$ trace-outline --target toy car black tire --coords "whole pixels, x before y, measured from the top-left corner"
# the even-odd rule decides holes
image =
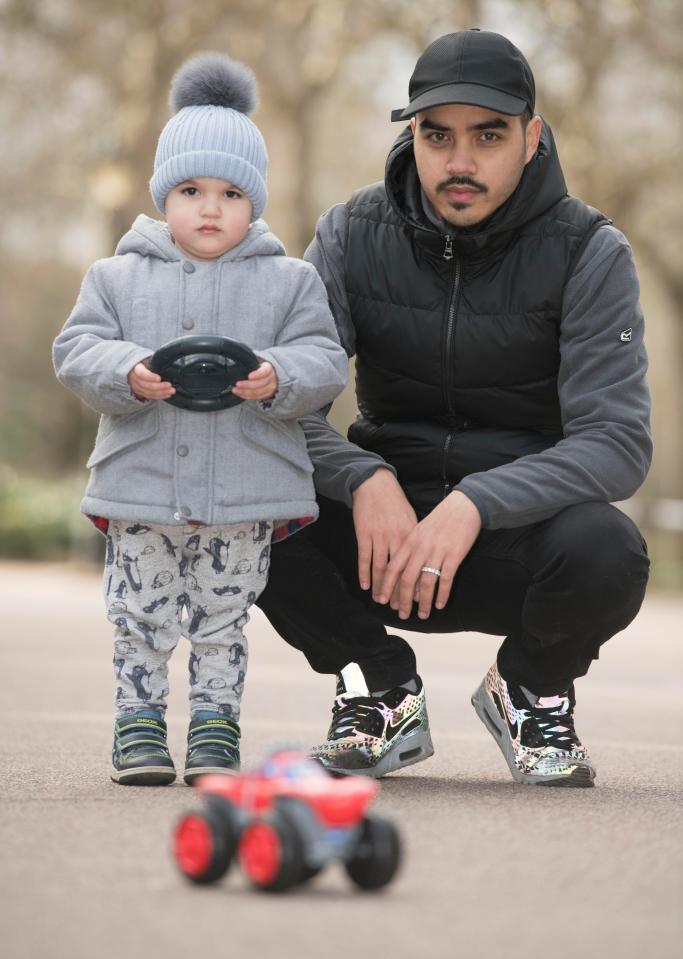
[[[302,840],[302,844],[305,848],[320,830],[320,825],[315,815],[308,804],[299,798],[288,796],[276,796],[274,802],[274,808],[282,815],[289,819],[298,832],[300,837],[309,836],[309,843]],[[302,865],[301,872],[298,883],[303,884],[308,882],[317,876],[323,868],[323,864],[311,865],[305,860]]]
[[[261,891],[274,892],[282,892],[302,882],[306,877],[303,842],[296,825],[286,813],[276,809],[271,816],[255,819],[244,827],[240,838],[238,852],[242,869],[253,886]]]
[[[367,890],[379,889],[389,883],[396,873],[400,863],[401,849],[399,834],[393,822],[378,816],[368,816],[363,820],[359,837],[353,855],[346,863],[347,874],[358,887]]]
[[[204,809],[187,813],[181,817],[176,826],[174,838],[174,856],[179,869],[186,878],[195,883],[206,884],[216,881],[224,876],[230,867],[234,855],[238,837],[238,832],[234,818],[228,816],[213,805],[209,805]]]
[[[194,412],[211,412],[225,409],[240,404],[243,400],[232,393],[232,387],[237,380],[246,379],[249,373],[258,368],[259,360],[250,348],[243,343],[225,336],[184,336],[169,342],[157,350],[151,358],[149,368],[175,387],[176,393],[166,401],[171,405]]]
[[[205,797],[206,806],[221,819],[225,830],[229,835],[233,836],[236,844],[239,833],[239,823],[240,815],[236,806],[228,799],[223,796],[213,793],[208,793]]]

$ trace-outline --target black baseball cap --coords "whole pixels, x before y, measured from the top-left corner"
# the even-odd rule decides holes
[[[444,35],[430,44],[419,58],[409,83],[409,106],[392,111],[391,121],[406,120],[428,108],[448,104],[464,104],[478,106],[508,115],[519,115],[527,108],[534,114],[535,86],[532,71],[526,59],[519,49],[501,34],[474,29]]]

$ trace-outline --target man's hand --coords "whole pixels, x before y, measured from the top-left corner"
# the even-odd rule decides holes
[[[257,369],[249,374],[247,379],[238,381],[232,386],[232,393],[244,400],[264,400],[272,398],[276,393],[278,386],[278,380],[277,375],[271,363],[263,360]]]
[[[140,400],[166,400],[175,394],[176,390],[169,382],[163,381],[160,375],[149,370],[147,364],[150,360],[146,359],[136,365],[128,374],[127,378],[131,391]]]
[[[417,521],[414,511],[395,477],[388,469],[380,468],[353,492],[353,516],[358,546],[358,568],[360,587],[366,590],[372,586],[373,598],[377,600],[388,561],[395,555],[408,534],[415,528]]]
[[[388,565],[379,593],[378,602],[385,603],[391,600],[392,608],[397,609],[401,619],[407,619],[411,613],[413,601],[418,601],[418,618],[427,619],[431,611],[435,589],[438,584],[435,606],[441,610],[447,602],[456,571],[476,540],[481,528],[481,519],[477,509],[469,498],[455,490],[413,529]],[[441,570],[441,576],[421,571],[426,566]]]

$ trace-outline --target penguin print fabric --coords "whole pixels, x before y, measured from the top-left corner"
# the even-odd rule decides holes
[[[249,620],[248,611],[266,585],[270,556],[272,522],[261,522],[220,526],[164,526],[111,520],[108,528],[104,582],[108,619],[114,626],[115,705],[118,717],[147,707],[165,711],[168,692],[168,661],[183,633],[191,643],[189,674],[191,711],[212,710],[238,721],[247,663],[247,641],[242,629]]]

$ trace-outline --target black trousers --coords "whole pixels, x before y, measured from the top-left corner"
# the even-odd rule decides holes
[[[502,676],[544,696],[566,690],[574,679],[585,674],[603,643],[630,623],[642,605],[649,567],[645,542],[634,524],[620,510],[603,503],[586,503],[567,508],[549,520],[515,529],[483,530],[457,573],[447,606],[421,621],[415,613],[404,621],[388,606],[379,605],[358,585],[356,540],[351,511],[344,504],[321,498],[319,521],[272,547],[269,583],[257,602],[279,634],[291,645],[303,652],[314,671],[334,674],[350,662],[359,662],[370,690],[383,690],[408,681],[417,671],[414,651],[402,637],[386,633],[385,625],[426,633],[455,633],[468,630],[505,636],[496,660]]]

